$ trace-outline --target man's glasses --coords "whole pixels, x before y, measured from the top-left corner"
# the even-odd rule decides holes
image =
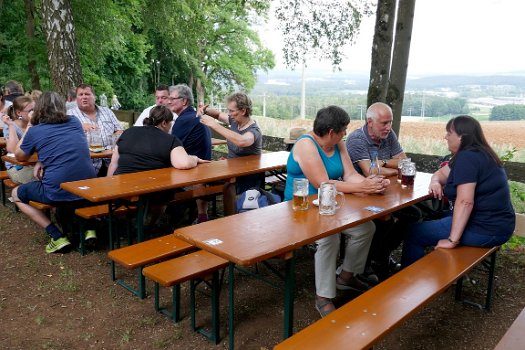
[[[240,110],[237,109],[233,110],[234,109],[228,109],[228,113],[231,114],[236,112]]]
[[[184,99],[184,97],[169,97],[169,100],[172,101],[180,99]]]

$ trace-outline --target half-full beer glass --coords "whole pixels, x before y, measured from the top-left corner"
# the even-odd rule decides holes
[[[293,210],[308,210],[308,195],[309,183],[308,179],[301,178],[297,178],[293,180]]]

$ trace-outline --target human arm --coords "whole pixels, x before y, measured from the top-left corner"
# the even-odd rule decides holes
[[[3,131],[4,133],[4,137],[6,141],[6,148],[7,152],[12,153],[14,153],[16,149],[16,146],[19,140],[18,136],[16,133],[15,123],[14,122],[8,115],[4,114],[3,116],[2,114],[2,120],[5,125],[5,127]]]
[[[237,133],[227,128],[216,122],[213,118],[208,115],[202,115],[200,119],[202,123],[226,138],[226,139],[234,144],[239,147],[248,147],[252,145],[255,141],[255,137],[253,133],[248,131],[243,134]]]
[[[342,140],[339,145],[344,172],[343,181],[334,181],[338,190],[347,193],[382,193],[390,183],[390,181],[382,176],[371,176],[365,177],[358,173],[353,166],[350,156]]]
[[[39,161],[36,161],[38,162],[34,165],[33,172],[33,176],[38,179],[41,180],[42,180],[44,172],[43,164]]]
[[[177,169],[190,169],[195,167],[201,163],[207,163],[211,161],[200,159],[199,157],[192,155],[188,155],[185,150],[182,146],[177,146],[171,150],[170,154],[170,158],[172,166]]]
[[[22,150],[21,145],[22,145],[30,130],[31,126],[29,123],[24,134],[20,139],[18,142],[14,151],[15,158],[19,161],[25,161],[29,159],[32,153],[27,154]]]
[[[463,233],[472,212],[474,203],[476,183],[465,183],[457,186],[457,196],[454,205],[451,229],[448,239],[443,239],[438,241],[436,248],[452,248],[456,247],[461,239]]]
[[[202,106],[202,108],[199,108],[200,116],[207,115],[224,123],[229,123],[229,118],[228,114],[219,111],[215,109],[211,108],[207,105]]]
[[[115,145],[114,149],[113,150],[111,161],[108,167],[107,175],[105,176],[113,176],[118,167],[119,155],[118,146]]]
[[[441,168],[432,175],[431,180],[429,187],[429,192],[437,199],[441,200],[443,196],[443,188],[447,180],[450,173],[450,168],[447,164]]]

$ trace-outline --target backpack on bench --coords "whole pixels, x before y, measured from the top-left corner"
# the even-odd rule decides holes
[[[281,198],[276,194],[267,191],[261,188],[252,188],[240,194],[236,202],[236,207],[237,213],[239,213],[247,211],[264,207],[281,202]]]

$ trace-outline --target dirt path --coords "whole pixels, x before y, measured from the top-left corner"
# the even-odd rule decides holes
[[[226,295],[225,288],[221,296],[221,344],[214,346],[190,330],[188,314],[188,288],[184,286],[182,292],[182,314],[184,318],[180,324],[174,324],[154,311],[152,297],[141,301],[111,281],[106,253],[103,249],[82,257],[75,251],[66,254],[48,255],[44,254],[45,234],[22,215],[0,206],[0,272],[0,312],[2,323],[0,330],[0,349],[227,349]],[[377,349],[492,349],[524,306],[525,285],[523,272],[525,268],[525,253],[506,251],[501,254],[497,274],[497,283],[493,311],[489,313],[455,303],[451,289],[377,345]],[[236,343],[238,349],[270,349],[281,339],[282,319],[282,292],[247,277],[238,276],[236,284]],[[311,251],[301,250],[297,262],[297,294],[295,308],[295,328],[300,329],[313,322],[319,317],[313,306],[313,257]],[[199,299],[200,320],[205,321],[208,316],[208,300]],[[353,295],[339,295],[338,303],[347,302]],[[164,301],[169,299],[167,291],[163,291]],[[152,285],[148,283],[148,292],[152,294]],[[268,274],[264,268],[260,268],[261,274]]]

